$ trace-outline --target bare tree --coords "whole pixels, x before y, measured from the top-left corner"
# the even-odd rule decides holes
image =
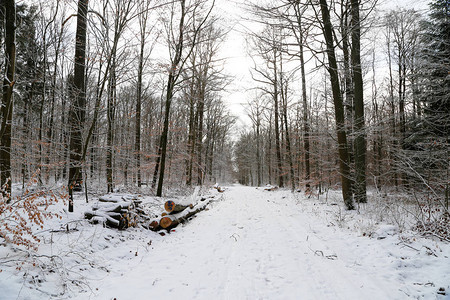
[[[326,0],[320,0],[320,5],[322,28],[326,44],[326,52],[328,60],[328,64],[327,68],[330,78],[332,90],[335,112],[336,127],[339,147],[339,161],[341,176],[343,198],[346,205],[347,209],[354,209],[353,202],[350,174],[349,156],[348,151],[347,136],[345,128],[345,123],[344,110],[337,64],[335,50],[335,44],[333,36],[333,30],[328,5]]]
[[[264,66],[260,66],[254,59],[254,64],[252,78],[257,82],[263,85],[259,87],[259,89],[273,98],[273,112],[274,116],[273,123],[274,127],[277,171],[277,182],[280,187],[284,186],[281,149],[280,132],[280,77],[281,72],[280,67],[281,57],[282,53],[281,48],[281,36],[279,27],[267,25],[262,34],[253,34],[254,46],[258,54],[264,62]]]
[[[200,3],[196,3],[193,7],[186,7],[186,0],[180,0],[180,16],[178,28],[178,36],[173,40],[172,34],[174,30],[172,20],[174,14],[172,13],[170,17],[170,21],[168,30],[170,47],[169,48],[171,59],[169,69],[169,73],[166,90],[165,104],[164,123],[159,146],[160,156],[158,159],[155,169],[155,173],[159,168],[159,178],[156,196],[162,196],[162,189],[163,185],[167,151],[169,125],[170,109],[174,94],[176,85],[186,62],[192,52],[197,41],[198,34],[211,13],[215,0],[213,0],[211,6],[204,17],[200,19],[200,23],[193,28],[192,39],[191,45],[189,45],[187,53],[183,56],[185,45],[185,41],[188,27],[186,17],[191,13],[194,21],[197,16],[197,10],[200,9]]]
[[[74,64],[74,77],[71,83],[72,87],[72,103],[69,114],[70,134],[70,153],[69,176],[68,182],[69,198],[69,212],[73,212],[73,191],[75,186],[81,186],[82,176],[82,158],[83,146],[82,135],[85,119],[86,97],[85,65],[86,53],[87,18],[88,4],[89,0],[78,0],[78,6],[76,40]]]
[[[118,50],[119,41],[124,31],[125,27],[134,16],[132,14],[134,8],[136,4],[135,1],[115,0],[112,13],[113,17],[112,44],[109,56],[111,57],[111,61],[108,72],[109,73],[108,86],[107,109],[107,122],[108,126],[107,135],[107,151],[106,166],[107,188],[108,192],[112,192],[114,187],[113,180],[113,155],[114,131],[116,112],[116,96],[117,81],[116,74]]]
[[[0,185],[3,197],[9,202],[11,198],[11,151],[12,125],[13,109],[14,105],[13,100],[13,90],[15,82],[15,74],[16,52],[15,40],[16,18],[16,5],[14,0],[5,0],[2,4],[2,9],[5,13],[5,61],[4,63],[5,69],[3,81],[3,89],[1,115],[0,138]]]
[[[355,200],[359,203],[367,203],[366,186],[366,144],[365,131],[364,108],[363,83],[361,63],[360,45],[361,33],[360,34],[361,28],[359,10],[360,5],[358,0],[351,0],[352,28],[352,42],[351,57],[353,73],[354,93],[355,119],[355,128],[356,132],[355,145],[355,165],[356,177],[354,189],[355,191]]]
[[[249,102],[248,109],[248,115],[252,121],[254,128],[256,140],[256,152],[257,174],[257,186],[261,186],[262,182],[263,174],[262,165],[263,167],[262,160],[262,154],[261,152],[262,148],[261,137],[262,115],[265,108],[264,98],[259,95],[257,95],[253,101]]]
[[[135,138],[135,158],[136,162],[137,182],[138,187],[141,187],[142,182],[141,169],[141,118],[142,96],[143,75],[145,62],[145,45],[147,41],[148,32],[147,23],[148,25],[149,11],[151,1],[146,1],[141,3],[139,7],[139,14],[138,18],[140,31],[139,34],[140,41],[139,58],[138,64],[136,106]]]

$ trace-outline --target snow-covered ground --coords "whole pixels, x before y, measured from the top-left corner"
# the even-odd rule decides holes
[[[42,231],[43,242],[37,255],[31,253],[27,259],[24,252],[14,251],[9,247],[0,247],[0,299],[60,299],[64,298],[83,299],[155,299],[162,297],[173,299],[406,299],[450,299],[450,244],[443,242],[422,238],[409,231],[400,232],[397,225],[380,222],[367,214],[369,206],[358,211],[346,212],[330,193],[327,203],[322,199],[307,199],[303,194],[280,190],[269,192],[263,189],[236,185],[229,188],[194,219],[165,237],[143,229],[114,230],[80,220],[88,205],[77,200],[74,214],[66,215],[62,222],[74,229],[70,233]],[[55,220],[48,224],[53,229],[59,229]],[[19,270],[14,269],[21,261],[26,261]],[[161,205],[153,198],[155,208]],[[438,294],[440,288],[446,290]]]

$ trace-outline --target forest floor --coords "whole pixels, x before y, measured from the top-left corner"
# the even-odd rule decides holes
[[[332,192],[325,198],[308,198],[302,193],[292,193],[285,190],[269,191],[259,188],[236,185],[227,188],[221,196],[195,218],[166,236],[142,229],[134,228],[121,231],[87,223],[81,216],[88,205],[76,202],[76,213],[65,215],[63,220],[55,221],[50,226],[56,227],[58,222],[77,224],[76,230],[68,233],[42,233],[43,242],[37,254],[26,253],[8,246],[0,246],[0,299],[156,299],[160,297],[171,299],[430,299],[450,299],[450,243],[423,237],[381,217],[382,211],[369,204],[356,211],[345,211],[339,200],[339,192]],[[17,270],[12,262],[25,262]],[[35,264],[28,263],[32,258]]]

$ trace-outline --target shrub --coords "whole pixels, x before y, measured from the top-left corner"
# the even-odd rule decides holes
[[[0,239],[4,239],[6,244],[12,244],[36,250],[40,241],[33,231],[37,228],[43,229],[45,220],[56,217],[61,219],[61,216],[56,213],[49,211],[49,207],[59,201],[67,198],[68,196],[50,189],[46,190],[42,189],[37,191],[30,188],[38,182],[34,175],[27,185],[25,190],[21,195],[13,197],[6,193],[6,184],[1,188],[0,199]]]

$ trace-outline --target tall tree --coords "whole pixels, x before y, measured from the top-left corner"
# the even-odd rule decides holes
[[[84,127],[86,103],[86,87],[85,72],[87,24],[88,0],[78,0],[78,7],[76,35],[74,66],[74,77],[72,82],[70,82],[72,92],[71,96],[72,100],[72,104],[70,108],[69,118],[70,130],[70,142],[69,146],[70,154],[68,187],[69,193],[69,212],[73,212],[73,190],[75,186],[81,186],[82,176],[83,145],[82,136],[82,132]]]
[[[280,59],[280,92],[282,123],[284,125],[284,129],[285,143],[287,159],[289,166],[289,171],[291,182],[291,190],[295,192],[296,186],[296,181],[294,168],[293,163],[293,157],[291,147],[291,137],[289,125],[288,112],[289,85],[292,76],[289,76],[290,74],[284,72],[283,68],[284,66],[283,56],[281,54]],[[282,41],[280,48],[283,51],[284,46]]]
[[[262,154],[261,131],[262,115],[264,108],[265,104],[263,101],[264,98],[259,95],[257,95],[253,101],[249,102],[248,115],[252,122],[254,127],[254,131],[256,140],[256,152],[257,174],[257,186],[261,186],[262,182],[263,175],[262,168]]]
[[[331,21],[329,8],[326,0],[320,0],[320,4],[322,28],[326,44],[326,52],[328,60],[328,64],[327,69],[330,77],[335,113],[336,127],[338,140],[339,154],[339,164],[340,168],[343,198],[348,210],[354,208],[353,202],[349,160],[347,137],[345,126],[344,110],[338,71],[333,34],[333,29]]]
[[[449,82],[450,66],[450,6],[448,1],[434,0],[430,3],[431,13],[430,11],[429,20],[422,22],[423,31],[422,40],[423,45],[421,53],[421,71],[419,75],[421,82],[421,96],[424,106],[426,130],[439,136],[445,137],[449,138],[450,114],[450,86]]]
[[[304,137],[303,150],[305,169],[305,179],[306,189],[309,190],[310,186],[310,137],[309,137],[308,104],[306,88],[305,63],[305,49],[309,46],[306,39],[309,25],[305,25],[308,5],[300,1],[292,0],[281,0],[279,1],[271,1],[261,4],[258,3],[250,5],[252,14],[258,16],[257,22],[276,27],[283,32],[284,46],[280,48],[281,54],[288,55],[287,65],[291,63],[292,58],[299,59],[300,63],[302,96],[303,110],[303,131]],[[286,140],[287,161],[289,165],[290,173],[292,179],[292,188],[295,189],[295,184],[297,180],[290,152],[293,152],[291,142],[291,134],[288,129],[287,113],[285,111],[287,107],[284,105],[285,87],[282,87],[283,72],[280,72],[280,93],[283,106],[281,106],[282,120],[284,124],[284,132],[282,132]],[[296,69],[288,77],[293,76],[297,69]],[[282,56],[280,56],[280,68],[282,61]],[[298,45],[298,50],[294,48]]]
[[[356,137],[355,140],[355,168],[356,174],[354,190],[355,192],[355,200],[359,203],[367,203],[366,188],[366,144],[365,131],[364,108],[363,84],[360,49],[361,29],[359,9],[360,4],[358,0],[351,0],[352,28],[351,34],[352,40],[351,56],[353,76],[354,90],[355,124]]]
[[[174,56],[169,70],[169,76],[167,82],[165,105],[165,109],[163,129],[161,135],[159,148],[161,152],[159,160],[159,177],[157,191],[157,196],[162,196],[162,191],[167,151],[169,125],[170,109],[174,93],[175,84],[180,74],[179,70],[182,66],[179,65],[182,60],[182,56],[184,44],[185,33],[186,1],[184,0],[180,0],[181,16],[180,14],[178,39],[175,46]],[[156,166],[158,168],[158,161]]]
[[[419,77],[420,81],[420,96],[424,109],[422,136],[420,143],[422,155],[420,161],[422,165],[421,169],[424,175],[419,178],[421,183],[426,179],[427,191],[431,188],[445,209],[449,214],[450,190],[450,78],[450,7],[448,1],[434,0],[430,4],[430,12],[428,20],[422,23],[424,33],[421,38],[422,48],[420,59]]]
[[[110,53],[112,59],[109,72],[108,86],[107,101],[107,142],[106,165],[107,193],[113,192],[114,185],[113,182],[113,151],[115,118],[116,114],[116,95],[116,50]]]
[[[394,146],[396,152],[393,159],[395,168],[394,173],[395,181],[397,184],[397,172],[399,172],[401,182],[405,187],[409,186],[408,181],[408,171],[403,162],[402,157],[411,146],[410,138],[411,134],[408,129],[408,118],[407,79],[414,81],[416,75],[412,75],[415,71],[414,63],[412,61],[417,51],[416,43],[418,31],[417,31],[419,15],[414,9],[399,9],[389,12],[386,16],[386,35],[387,39],[390,79],[390,89],[391,111],[393,120]],[[395,80],[393,62],[397,62],[397,80]],[[397,91],[397,95],[395,98],[395,91]],[[414,90],[410,93],[414,95]]]
[[[5,59],[4,66],[5,66],[3,82],[3,89],[1,113],[0,140],[0,186],[4,197],[9,202],[11,198],[11,142],[13,109],[14,105],[13,100],[13,90],[15,83],[15,73],[16,51],[15,39],[16,21],[16,5],[14,0],[4,0],[1,8],[5,14]]]
[[[300,62],[301,80],[303,113],[304,154],[305,166],[305,183],[306,191],[309,192],[310,188],[310,180],[311,176],[310,165],[310,127],[308,115],[309,115],[306,80],[305,63],[304,52],[304,46],[306,43],[306,31],[303,24],[302,15],[303,11],[300,6],[300,3],[296,1],[294,5],[295,16],[296,26],[293,26],[293,31],[296,37],[299,47],[299,56]]]
[[[175,87],[182,72],[185,64],[192,52],[197,42],[197,38],[200,31],[210,14],[214,6],[214,0],[210,8],[197,26],[194,25],[192,39],[191,43],[188,48],[187,54],[183,57],[183,53],[185,46],[185,40],[188,33],[188,27],[186,23],[186,18],[188,13],[193,13],[195,16],[200,8],[200,3],[196,3],[193,7],[186,7],[186,0],[180,0],[180,16],[178,28],[178,35],[175,41],[172,40],[172,36],[174,28],[171,27],[173,19],[170,22],[168,30],[170,37],[169,36],[171,62],[170,60],[169,72],[166,89],[165,102],[164,122],[159,145],[160,157],[158,158],[155,170],[159,169],[159,177],[156,195],[160,197],[162,193],[167,152],[170,111],[171,105],[175,92]],[[173,10],[170,18],[172,19],[174,15]],[[192,18],[195,20],[197,16]]]
[[[280,27],[271,25],[267,25],[263,31],[259,34],[253,34],[253,43],[259,57],[263,60],[263,64],[257,63],[255,59],[252,75],[253,80],[261,84],[259,89],[272,98],[274,135],[275,135],[275,147],[277,172],[276,175],[277,183],[280,187],[284,187],[284,176],[282,167],[283,163],[281,149],[280,119],[281,97],[281,70],[280,66],[282,53],[281,48],[281,40]]]
[[[142,96],[143,74],[144,70],[145,58],[145,46],[147,39],[148,31],[147,24],[149,16],[149,10],[151,1],[143,1],[139,7],[140,11],[138,17],[140,32],[139,31],[140,44],[138,66],[137,82],[136,101],[136,107],[135,138],[135,144],[134,148],[135,152],[136,167],[137,177],[137,184],[140,188],[142,183],[141,166],[141,118]]]

